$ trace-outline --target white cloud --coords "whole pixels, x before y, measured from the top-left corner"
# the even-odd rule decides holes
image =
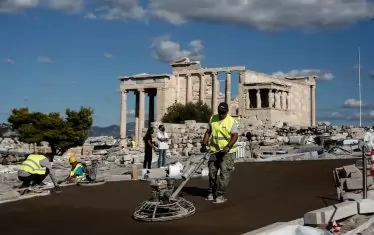
[[[294,28],[321,28],[350,24],[369,19],[374,16],[374,3],[370,0],[219,0],[192,0],[188,1],[182,0],[150,0],[150,8],[153,15],[176,25],[182,24],[188,21],[201,21],[239,24],[270,31]]]
[[[40,63],[52,63],[53,62],[51,58],[47,56],[40,56],[37,58],[37,62]]]
[[[106,20],[125,20],[130,19],[141,20],[145,19],[146,15],[146,11],[143,7],[139,5],[138,0],[102,0],[103,4],[99,8],[95,9],[95,12],[88,12],[84,18],[91,19],[96,19],[98,18]]]
[[[155,39],[151,45],[151,47],[154,51],[153,56],[158,60],[169,63],[169,62],[173,61],[187,57],[192,60],[200,60],[204,58],[203,53],[204,46],[201,40],[194,40],[189,43],[190,50],[182,49],[180,43],[170,40],[170,36],[162,36]]]
[[[334,77],[334,75],[330,72],[325,71],[316,69],[310,69],[296,70],[296,69],[288,72],[284,72],[280,71],[273,73],[272,75],[276,77],[298,77],[313,76],[317,76],[318,78],[318,80],[324,80],[329,81],[333,79]]]
[[[349,108],[355,108],[360,107],[360,103],[362,107],[363,106],[364,106],[363,102],[359,100],[353,98],[349,98],[351,99],[348,99],[345,101],[343,106]]]
[[[4,61],[4,63],[9,64],[15,64],[15,60],[10,58],[5,58]]]
[[[339,112],[333,112],[332,114],[331,112],[331,117],[337,118],[342,117],[344,117],[344,115]]]
[[[110,59],[114,58],[113,54],[109,53],[105,53],[102,55],[106,58]]]
[[[0,12],[5,12],[9,13],[16,12],[21,12],[26,9],[37,8],[45,8],[55,10],[59,10],[71,12],[75,12],[79,11],[83,8],[85,0],[0,0]]]
[[[126,20],[130,19],[141,20],[145,20],[149,16],[167,21],[175,25],[179,25],[191,21],[201,21],[242,25],[252,27],[261,30],[271,31],[291,29],[310,29],[338,27],[351,24],[370,19],[374,16],[374,2],[370,0],[251,0],[151,0],[145,1],[135,0],[101,0],[97,1],[79,0],[0,0],[0,12],[20,12],[26,9],[37,8],[42,8],[67,11],[81,11],[87,4],[91,7],[85,9],[86,13],[85,18],[90,19],[119,20]],[[138,3],[140,2],[146,2],[146,5]]]
[[[127,113],[128,116],[131,117],[135,117],[136,112],[135,111],[133,108],[132,110],[128,110]]]

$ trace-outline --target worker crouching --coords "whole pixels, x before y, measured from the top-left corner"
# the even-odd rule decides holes
[[[209,175],[209,196],[205,199],[213,201],[215,203],[222,203],[227,200],[224,196],[229,182],[230,176],[234,168],[234,162],[235,154],[237,150],[237,146],[236,142],[238,138],[238,125],[236,120],[228,114],[228,104],[223,102],[218,105],[218,114],[215,114],[210,118],[209,127],[204,136],[202,145],[201,152],[208,152],[207,145],[210,138],[209,149],[212,152],[218,152],[210,157],[208,161]],[[220,171],[219,177],[218,175],[218,171]]]
[[[85,175],[84,173],[84,169],[82,164],[78,162],[75,156],[71,156],[70,158],[69,156],[69,162],[71,166],[71,169],[70,174],[65,180],[66,182],[71,183],[75,183],[79,182],[84,179]]]
[[[49,175],[54,185],[56,190],[60,190],[55,176],[52,170],[52,166],[49,158],[44,155],[40,154],[30,154],[23,163],[19,166],[18,175],[19,180],[23,182],[21,188],[30,187],[41,187],[45,185],[43,182],[45,178]]]

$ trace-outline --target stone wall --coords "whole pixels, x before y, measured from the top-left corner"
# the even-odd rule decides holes
[[[359,139],[363,139],[365,134],[365,129],[345,126],[334,126],[322,124],[316,127],[292,127],[286,125],[282,127],[252,126],[245,126],[244,124],[240,124],[239,129],[239,141],[243,142],[247,141],[245,135],[249,130],[252,134],[252,142],[262,145],[281,145],[288,144],[291,136],[295,136],[306,135],[312,138],[319,134],[336,140],[340,140],[348,138]],[[185,124],[178,124],[162,123],[165,127],[166,131],[169,135],[169,144],[172,154],[182,153],[184,156],[189,152],[198,151],[201,146],[203,136],[208,126],[206,123],[197,123],[192,120],[190,121],[186,121]],[[161,123],[155,122],[151,124],[155,129],[154,138],[156,142],[156,136],[158,131],[158,127]],[[147,131],[143,130],[143,137]]]

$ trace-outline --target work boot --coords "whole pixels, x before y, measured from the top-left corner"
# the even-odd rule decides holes
[[[211,192],[206,198],[205,200],[212,201],[214,200],[214,196]]]
[[[223,196],[218,196],[214,201],[213,203],[218,203],[216,204],[220,203],[223,203],[227,201],[227,199]]]

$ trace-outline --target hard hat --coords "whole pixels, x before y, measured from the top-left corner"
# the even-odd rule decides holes
[[[78,161],[77,160],[75,156],[71,156],[70,158],[69,156],[69,163],[73,163]]]

